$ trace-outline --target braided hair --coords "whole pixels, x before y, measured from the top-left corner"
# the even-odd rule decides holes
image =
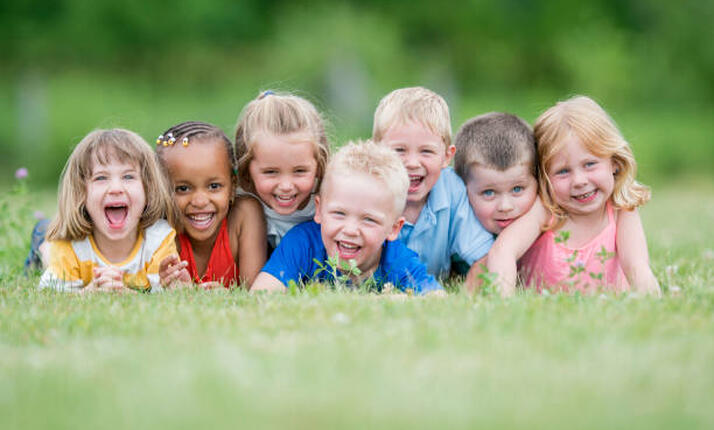
[[[156,142],[157,146],[156,151],[160,158],[165,150],[172,146],[178,145],[187,146],[199,142],[210,141],[214,139],[218,139],[224,142],[231,167],[232,175],[235,175],[236,169],[236,162],[234,146],[223,131],[215,125],[209,123],[198,121],[187,121],[175,125],[166,130],[157,138]]]

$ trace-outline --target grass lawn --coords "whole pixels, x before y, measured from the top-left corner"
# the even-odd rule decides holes
[[[178,291],[155,295],[97,295],[86,297],[38,291],[5,265],[0,284],[0,426],[4,428],[195,428],[199,427],[382,428],[714,428],[714,221],[714,185],[706,181],[655,190],[653,201],[642,210],[655,272],[665,290],[662,300],[608,295],[592,297],[521,294],[507,301],[488,294],[471,297],[453,291],[447,298],[397,300],[373,295],[328,291],[266,296],[236,291]],[[4,246],[22,248],[17,241]]]

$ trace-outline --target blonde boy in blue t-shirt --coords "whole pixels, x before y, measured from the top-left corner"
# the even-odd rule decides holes
[[[431,274],[438,277],[449,276],[452,255],[458,257],[470,266],[466,281],[468,287],[473,282],[478,270],[476,262],[487,254],[493,242],[493,236],[483,228],[470,207],[464,184],[449,165],[455,153],[455,147],[451,141],[451,126],[448,106],[442,97],[426,88],[414,87],[394,90],[381,100],[374,115],[373,140],[389,147],[399,155],[409,175],[409,185],[407,203],[402,215],[406,221],[399,235],[409,248],[416,252]]]

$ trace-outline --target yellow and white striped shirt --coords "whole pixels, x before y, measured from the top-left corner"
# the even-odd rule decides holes
[[[39,288],[50,288],[60,291],[79,291],[92,281],[94,267],[116,267],[123,272],[123,282],[127,287],[140,290],[160,289],[159,272],[159,264],[166,256],[176,253],[175,238],[175,232],[165,220],[159,220],[139,234],[135,245],[130,254],[124,261],[114,264],[110,263],[100,252],[91,235],[82,240],[74,241],[59,240],[50,242],[50,252],[49,263],[40,280]]]

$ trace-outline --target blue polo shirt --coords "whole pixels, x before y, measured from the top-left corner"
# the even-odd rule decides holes
[[[334,282],[333,275],[326,270],[314,275],[320,267],[314,260],[327,264],[328,256],[321,237],[320,225],[313,221],[309,221],[298,225],[289,230],[264,266],[262,271],[270,274],[287,286],[291,280],[298,282],[312,280]],[[441,285],[428,273],[416,254],[407,248],[404,244],[397,240],[384,242],[378,267],[372,276],[380,290],[384,284],[389,283],[403,291],[410,289],[419,294],[442,289]]]
[[[470,265],[488,253],[493,243],[493,235],[484,229],[474,214],[469,203],[464,183],[450,166],[441,170],[440,176],[430,192],[426,202],[415,224],[405,223],[398,238],[419,255],[420,260],[427,266],[427,271],[437,277],[448,276],[451,265],[451,258],[454,254]]]

